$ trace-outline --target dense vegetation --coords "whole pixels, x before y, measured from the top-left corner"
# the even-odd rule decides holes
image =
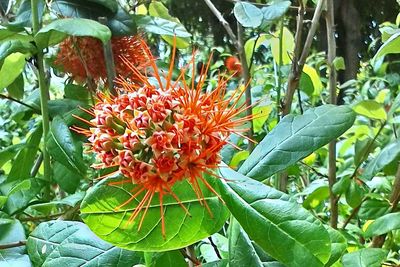
[[[0,0],[0,266],[232,266],[400,266],[400,143],[399,139],[400,109],[400,4],[395,1],[272,0],[242,1],[216,0],[191,1],[59,0]]]

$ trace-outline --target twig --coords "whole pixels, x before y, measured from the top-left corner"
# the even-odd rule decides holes
[[[284,116],[290,113],[293,100],[294,93],[298,86],[303,68],[310,51],[314,36],[317,29],[319,20],[321,16],[325,0],[320,0],[317,5],[305,43],[303,46],[301,46],[301,42],[302,30],[304,14],[304,6],[300,3],[299,12],[296,32],[295,41],[295,53],[292,64],[292,68],[289,76],[288,83],[283,112],[283,116]],[[301,47],[303,48],[300,57],[298,57]]]
[[[0,250],[5,249],[13,248],[22,246],[26,245],[26,240],[21,240],[23,241],[20,241],[12,243],[1,245],[0,246]]]
[[[238,50],[239,56],[242,66],[242,76],[246,87],[245,91],[246,111],[248,117],[252,116],[252,110],[251,105],[252,107],[251,90],[250,82],[251,80],[250,73],[247,62],[245,49],[244,48],[244,33],[242,25],[238,22],[237,21],[238,37]],[[247,132],[247,137],[252,140],[254,135],[253,128],[253,120],[249,120],[249,128]],[[254,148],[254,146],[253,142],[249,141],[248,144],[247,148],[250,153],[251,153]]]
[[[302,161],[299,162],[304,166],[308,168],[316,174],[321,177],[328,178],[328,175],[323,174],[317,170],[313,167],[308,165]]]
[[[64,214],[66,212],[61,212],[59,213],[58,213],[47,215],[33,217],[19,218],[19,221],[23,222],[28,221],[38,221],[51,219],[56,218]]]
[[[6,99],[17,103],[26,107],[33,110],[35,113],[40,114],[41,114],[41,111],[38,109],[17,99],[13,98],[13,97],[2,94],[0,94],[0,98],[2,99]]]
[[[364,201],[365,203],[366,198],[364,198],[358,206],[353,209],[350,215],[345,221],[342,227],[342,230],[344,230],[351,220],[352,219],[354,218],[360,209],[362,204],[363,204]]]
[[[334,60],[336,56],[336,45],[334,23],[334,9],[333,0],[327,0],[327,11],[325,19],[326,21],[327,34],[328,48],[328,52],[327,63],[329,71],[329,83],[330,99],[330,103],[336,105],[337,101],[336,86],[336,70],[334,66]],[[336,199],[337,197],[333,192],[333,187],[336,181],[336,140],[332,140],[329,144],[328,167],[328,175],[330,202],[330,211],[331,209],[330,223],[332,228],[337,229],[338,217],[338,207]]]
[[[220,259],[222,259],[222,257],[218,249],[218,248],[214,242],[213,243],[212,237],[209,237],[208,240],[209,240],[212,247],[213,247],[214,251],[215,252],[217,257]]]
[[[186,258],[189,259],[189,267],[201,266],[201,263],[197,258],[194,253],[194,250],[192,246],[188,246],[188,247],[180,249],[181,254]]]

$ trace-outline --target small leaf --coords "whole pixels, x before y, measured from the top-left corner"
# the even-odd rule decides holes
[[[82,86],[73,84],[67,84],[64,88],[64,92],[65,98],[66,98],[79,101],[86,103],[90,99],[89,90],[86,88]]]
[[[291,4],[291,2],[289,1],[281,1],[274,3],[272,5],[265,7],[264,7],[261,9],[263,13],[264,19],[269,22],[272,22],[280,18],[286,13],[289,8]]]
[[[272,104],[265,106],[256,106],[252,109],[252,113],[256,116],[255,117],[253,120],[253,128],[255,133],[257,133],[261,131],[263,126],[267,120],[269,116],[272,111]]]
[[[336,57],[333,62],[333,64],[335,68],[338,72],[340,70],[344,70],[346,69],[345,62],[343,57]]]
[[[295,44],[294,43],[294,37],[293,35],[287,27],[283,27],[282,42],[282,65],[286,65],[291,63],[292,56],[294,49]],[[280,35],[280,31],[276,31],[270,41],[271,45],[271,49],[272,55],[274,59],[277,64],[280,64],[280,39],[279,41]]]
[[[81,152],[81,148],[75,143],[73,139],[70,131],[64,120],[58,116],[53,119],[51,124],[51,128],[50,133],[47,139],[47,148],[52,157],[60,163],[83,176],[86,174],[87,168],[83,160]]]
[[[373,119],[385,120],[387,119],[387,115],[384,109],[383,105],[373,100],[363,100],[352,107],[354,111],[359,114],[367,117]]]
[[[397,140],[385,146],[376,157],[369,162],[366,167],[363,173],[362,172],[362,177],[369,180],[373,178],[374,176],[386,166],[395,160],[400,154],[400,140]]]
[[[388,212],[390,210],[391,206],[389,202],[385,200],[372,199],[368,199],[364,202],[363,202],[358,213],[358,217],[361,219],[366,220],[373,220],[378,218],[382,216]]]
[[[7,162],[13,158],[15,157],[15,156],[25,145],[24,143],[20,143],[18,144],[12,145],[5,148],[0,151],[0,168]]]
[[[329,227],[327,229],[330,236],[331,242],[331,256],[328,262],[325,266],[330,266],[334,264],[335,262],[339,260],[346,250],[347,246],[347,241],[345,237],[338,231],[334,229]]]
[[[249,154],[249,151],[239,151],[241,152],[237,152],[233,157],[229,165],[231,168],[236,169],[241,162],[248,158]]]
[[[104,43],[111,39],[111,32],[108,27],[101,24],[95,21],[87,19],[77,18],[67,18],[65,19],[60,19],[52,21],[52,22],[44,27],[36,34],[35,39],[37,44],[39,48],[43,48],[57,44],[69,35],[74,36],[87,36],[96,38],[100,40]]]
[[[354,112],[349,108],[345,106],[339,106],[326,105],[311,109],[299,116],[287,115],[280,122],[259,144],[240,168],[239,171],[247,176],[257,180],[264,180],[279,171],[285,169],[342,134],[353,125],[355,117]]]
[[[345,194],[346,200],[346,202],[351,206],[349,207],[355,208],[359,206],[362,202],[364,196],[366,192],[365,191],[362,186],[363,185],[358,184],[353,178],[350,182],[350,184]]]
[[[71,222],[58,220],[42,223],[32,232],[27,241],[27,247],[29,255],[35,266],[64,266],[66,261],[68,262],[68,267],[89,266],[133,266],[137,264],[143,263],[143,254],[138,252],[127,251],[113,246],[101,240],[89,230],[87,226],[80,222]]]
[[[136,15],[136,22],[138,27],[142,28],[147,32],[156,34],[173,36],[186,38],[191,36],[191,34],[187,32],[183,25],[164,19],[157,17],[138,15]]]
[[[372,62],[375,62],[381,58],[388,54],[393,54],[400,53],[400,32],[397,33],[393,35],[386,41],[384,43],[379,49],[378,51],[372,60]],[[372,63],[373,65],[375,64],[373,63]]]
[[[221,192],[221,195],[232,214],[236,218],[248,235],[270,255],[284,264],[290,266],[304,266],[305,261],[310,266],[323,266],[330,259],[330,239],[328,233],[322,225],[321,222],[310,213],[299,205],[287,195],[254,180],[248,178],[226,167],[219,170],[222,176],[231,182],[227,182],[222,179],[218,180]]]
[[[9,95],[10,96],[17,99],[22,99],[24,95],[24,82],[23,73],[21,73],[11,84],[7,86],[7,91]]]
[[[303,75],[301,75],[300,84],[301,89],[310,96],[318,96],[320,95],[323,88],[323,86],[320,77],[317,72],[314,68],[306,64],[305,63],[303,70]]]
[[[384,250],[376,248],[365,248],[354,252],[350,253],[344,255],[342,259],[343,266],[360,267],[381,267],[381,263],[383,262],[386,257],[387,253]]]
[[[390,213],[378,218],[368,226],[367,230],[365,231],[364,236],[367,238],[374,236],[381,235],[400,228],[400,212],[396,212],[398,213]]]
[[[55,181],[60,187],[62,189],[68,193],[74,193],[78,187],[83,176],[72,171],[67,167],[58,162],[55,162],[53,166],[53,173],[54,171],[53,177]]]
[[[24,54],[17,52],[13,53],[6,57],[0,71],[0,92],[5,88],[12,84],[17,77],[21,74],[24,68],[26,63]]]
[[[129,250],[158,252],[177,249],[190,245],[220,230],[228,216],[228,211],[222,202],[201,183],[199,183],[212,215],[211,217],[206,208],[199,203],[197,196],[188,181],[177,182],[172,189],[189,211],[191,216],[186,213],[172,196],[165,195],[163,201],[165,224],[165,239],[162,234],[162,225],[160,215],[160,206],[158,193],[154,196],[144,219],[140,230],[137,229],[144,211],[142,210],[139,216],[133,222],[129,222],[130,217],[139,203],[143,198],[145,193],[142,193],[130,202],[118,210],[114,210],[130,198],[137,185],[126,183],[122,185],[109,185],[108,183],[122,180],[118,178],[108,178],[97,184],[88,191],[81,205],[81,216],[86,224],[94,231],[96,235],[110,243]],[[205,177],[213,188],[215,188],[215,178]]]
[[[235,4],[234,9],[234,14],[239,23],[244,27],[250,27],[255,28],[261,25],[263,18],[263,14],[261,10],[252,4],[247,2],[240,2],[240,1]]]

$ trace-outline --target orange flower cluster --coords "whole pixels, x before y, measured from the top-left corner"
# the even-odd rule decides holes
[[[203,177],[204,173],[209,173],[217,177],[211,170],[217,168],[221,160],[219,153],[222,147],[228,143],[227,139],[231,133],[241,134],[245,129],[237,128],[253,117],[234,118],[248,108],[244,104],[237,105],[244,91],[237,90],[228,98],[224,99],[228,79],[220,78],[217,87],[211,92],[204,93],[202,89],[205,83],[210,62],[204,67],[196,85],[194,76],[190,84],[185,79],[185,67],[176,81],[172,80],[175,53],[175,49],[170,67],[164,83],[153,60],[151,60],[155,76],[153,81],[141,74],[134,64],[125,61],[126,66],[139,77],[139,82],[133,83],[124,79],[118,79],[119,91],[118,96],[99,95],[98,103],[90,110],[85,110],[95,118],[87,122],[90,126],[90,130],[74,127],[75,131],[85,134],[89,137],[89,145],[101,163],[96,167],[101,168],[118,166],[118,170],[126,179],[111,184],[117,184],[132,183],[137,185],[132,193],[132,197],[115,209],[122,208],[144,191],[145,195],[129,219],[130,223],[137,217],[142,209],[144,210],[139,226],[140,228],[148,208],[154,195],[158,192],[161,209],[162,231],[165,236],[163,208],[163,195],[168,194],[174,197],[184,210],[188,211],[171,188],[178,181],[185,179],[190,183],[199,200],[211,213],[200,189],[199,182],[204,183],[209,190],[219,196]],[[150,51],[146,49],[147,57],[153,58]],[[192,60],[194,70],[194,59]]]
[[[238,58],[234,56],[229,56],[225,61],[225,65],[228,71],[233,74],[234,77],[239,77],[242,73],[242,66]]]
[[[87,77],[93,78],[96,82],[107,79],[107,75],[103,46],[100,40],[90,37],[68,37],[60,44],[58,53],[54,62],[55,66],[62,68],[65,72],[70,74],[74,80],[81,82],[85,81]],[[135,80],[135,76],[123,61],[123,57],[136,66],[140,71],[149,66],[149,59],[144,51],[142,39],[139,35],[136,36],[112,37],[111,41],[116,73],[117,75]]]

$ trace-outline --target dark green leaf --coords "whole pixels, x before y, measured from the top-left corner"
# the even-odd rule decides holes
[[[88,89],[82,86],[77,85],[73,84],[69,84],[64,87],[64,93],[66,98],[79,101],[86,103],[90,98],[89,91]]]
[[[387,165],[395,160],[400,154],[400,140],[397,140],[385,146],[379,154],[372,160],[368,163],[363,173],[362,172],[362,177],[369,180],[371,179],[380,171]]]
[[[32,26],[31,21],[32,21],[31,12],[31,0],[23,0],[18,10],[14,21],[11,22],[7,25],[9,28],[23,30],[24,27],[30,27]],[[37,5],[38,12],[39,22],[41,22],[45,7],[45,2],[44,0],[40,0],[36,2],[38,6]]]
[[[30,235],[27,242],[27,248],[31,259],[36,266],[65,266],[65,263],[68,262],[68,267],[89,266],[112,266],[119,267],[132,266],[143,262],[143,254],[138,252],[127,251],[113,246],[101,240],[88,229],[83,223],[63,221],[59,221],[42,222]]]
[[[328,233],[319,220],[313,217],[312,214],[300,206],[287,195],[254,180],[248,178],[228,168],[221,168],[220,171],[223,177],[232,182],[227,182],[222,179],[218,180],[220,185],[221,195],[233,215],[238,221],[249,236],[258,244],[270,255],[284,264],[290,266],[304,266],[305,261],[310,266],[323,266],[329,260],[331,251],[330,239]]]
[[[85,106],[83,105],[85,104],[80,101],[69,99],[54,99],[56,100],[52,100],[48,101],[49,114],[51,117],[62,116],[80,106]]]
[[[174,251],[158,252],[151,253],[153,252],[145,252],[145,255],[146,267],[186,267],[188,266],[183,256],[178,249]]]
[[[57,116],[53,120],[51,124],[51,128],[50,133],[47,140],[47,148],[49,152],[55,160],[62,164],[73,171],[78,173],[83,176],[86,174],[87,168],[83,159],[81,151],[83,149],[75,143],[73,139],[70,131],[66,123],[61,117]]]
[[[348,189],[349,188],[351,179],[350,176],[344,176],[346,177],[342,177],[339,181],[335,183],[332,190],[335,195],[339,195],[345,193]]]
[[[386,257],[386,253],[387,254],[384,250],[376,248],[364,248],[366,249],[361,249],[355,252],[349,253],[344,255],[342,259],[343,266],[356,267],[381,267],[381,263],[383,262]]]
[[[250,239],[247,234],[242,228],[236,219],[233,218],[230,223],[229,240],[229,266],[239,266],[258,267],[262,267],[263,265],[254,248]]]
[[[173,36],[186,38],[191,37],[191,34],[187,32],[183,25],[164,19],[156,17],[137,15],[136,18],[137,27],[142,28],[147,32],[163,35]]]
[[[61,188],[62,189],[68,193],[74,193],[78,187],[83,176],[72,171],[67,167],[58,162],[55,162],[53,166],[53,178],[55,181]]]
[[[369,237],[380,235],[387,233],[393,230],[398,229],[400,228],[400,212],[396,212],[398,213],[390,213],[378,218],[368,226],[367,230],[365,232],[364,236],[368,238]]]
[[[349,108],[345,106],[340,106],[324,105],[307,111],[302,115],[297,116],[289,115],[283,118],[277,126],[261,141],[241,167],[239,171],[247,176],[257,180],[263,180],[269,177],[275,173],[288,167],[339,136],[352,126],[355,116],[354,112]]]
[[[14,81],[14,82],[10,84],[7,88],[7,91],[10,96],[16,99],[22,99],[24,95],[24,80],[22,72]]]
[[[347,203],[353,208],[355,208],[360,205],[363,199],[365,193],[366,193],[362,185],[358,184],[353,178],[350,182],[350,184],[345,194],[346,200]]]
[[[12,145],[5,148],[0,151],[0,168],[7,162],[13,158],[15,157],[15,155],[26,145],[23,143],[19,143],[21,144]]]
[[[92,20],[79,18],[68,18],[64,19],[60,19],[52,21],[52,22],[44,27],[36,34],[35,39],[38,47],[43,48],[57,44],[69,35],[74,36],[88,36],[96,38],[100,40],[104,43],[111,39],[111,32],[108,27],[97,22]]]
[[[137,206],[144,196],[144,191],[129,203],[117,210],[114,209],[121,205],[131,197],[136,186],[130,183],[126,183],[122,185],[107,185],[112,181],[118,181],[122,178],[107,178],[90,189],[81,205],[81,215],[86,224],[101,238],[120,247],[132,250],[157,252],[181,248],[194,243],[220,230],[228,216],[228,211],[218,198],[201,183],[202,191],[213,216],[208,213],[206,208],[200,204],[191,186],[186,180],[175,184],[172,189],[189,211],[191,216],[186,213],[172,196],[164,195],[163,202],[165,225],[165,239],[162,234],[162,225],[160,217],[160,206],[158,193],[154,196],[144,219],[140,230],[137,229],[144,211],[142,210],[139,216],[133,222],[129,222],[130,217]],[[209,183],[215,188],[215,179],[207,177]]]
[[[364,202],[363,202],[358,213],[358,217],[361,219],[367,220],[371,220],[376,219],[385,214],[390,210],[391,206],[389,202],[385,200],[369,199],[368,199]]]
[[[14,163],[7,178],[9,182],[17,180],[24,179],[31,177],[31,170],[35,163],[36,156],[39,149],[39,145],[42,137],[42,126],[40,123],[31,133],[31,135],[27,138],[26,145],[21,151],[19,151],[14,161]]]
[[[261,25],[263,18],[263,14],[261,10],[252,4],[247,2],[240,2],[240,1],[235,4],[234,9],[234,14],[239,23],[244,27],[250,27],[255,28]]]
[[[334,228],[327,228],[331,241],[331,256],[326,266],[330,266],[334,264],[335,262],[339,260],[346,250],[347,246],[347,241],[345,237],[338,231],[333,229]]]

